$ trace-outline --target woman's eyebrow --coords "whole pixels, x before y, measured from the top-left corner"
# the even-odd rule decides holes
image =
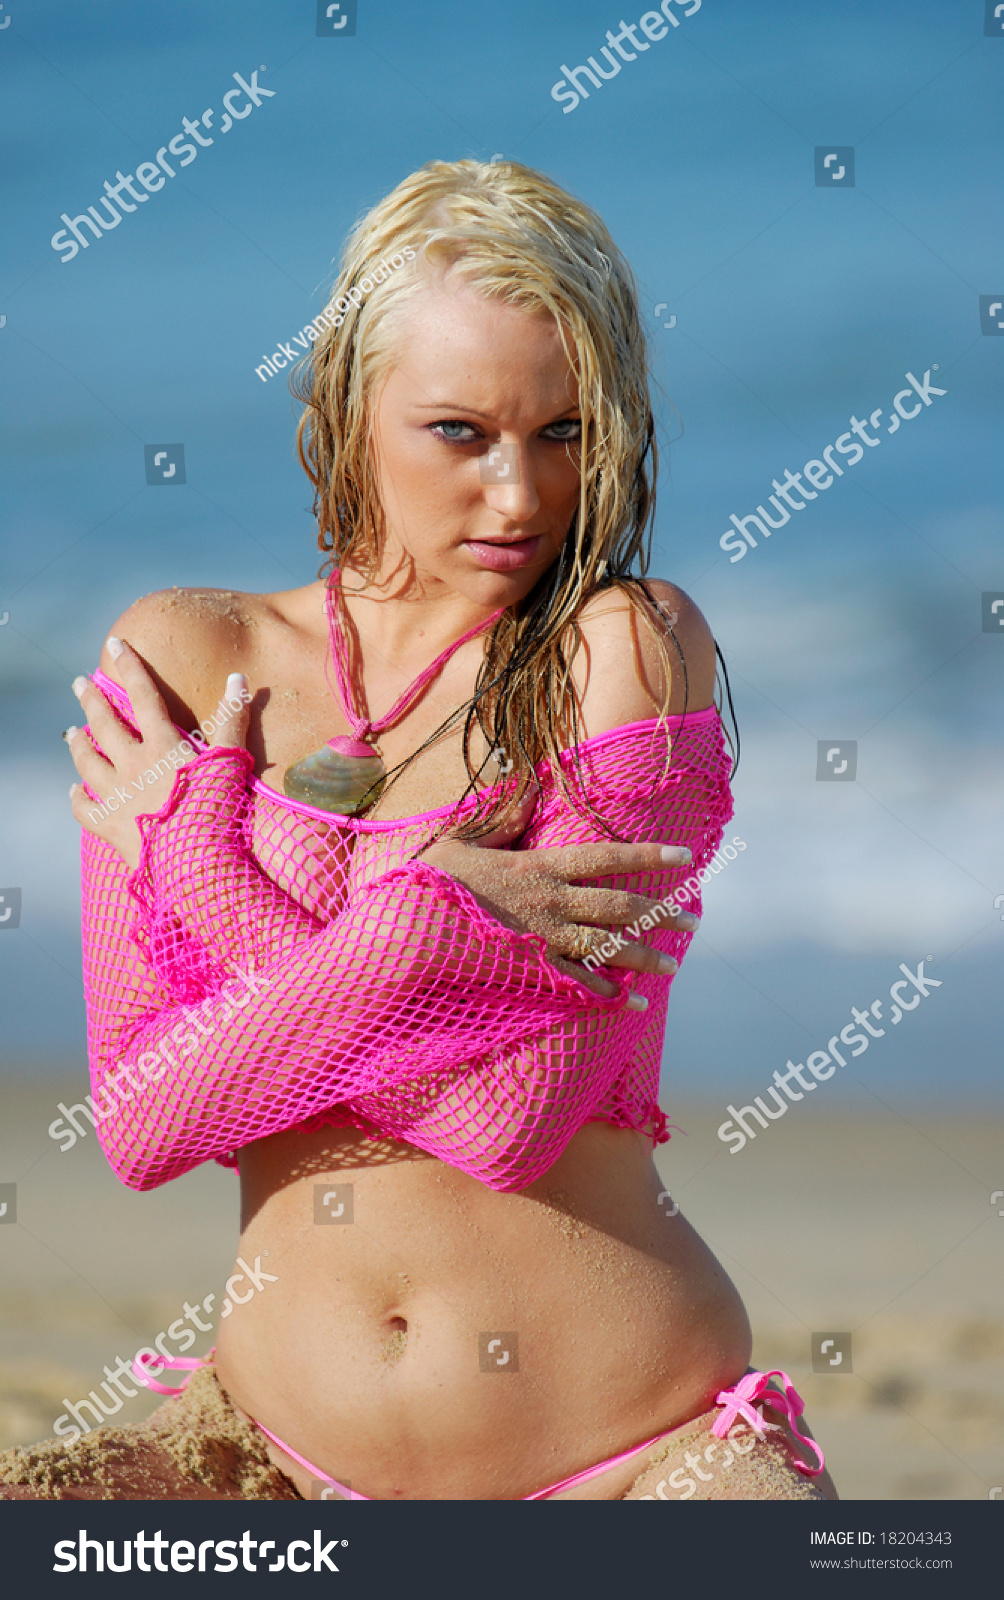
[[[485,421],[493,420],[489,414],[481,412],[476,408],[462,402],[456,402],[449,400],[415,402],[415,409],[432,411],[442,415],[448,412],[464,412]],[[562,420],[574,413],[578,413],[581,408],[578,404],[573,404],[551,417],[551,421]]]

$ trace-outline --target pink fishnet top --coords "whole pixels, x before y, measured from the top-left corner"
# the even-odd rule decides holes
[[[141,821],[145,845],[134,873],[107,844],[85,831],[82,846],[83,953],[93,1100],[101,1145],[121,1181],[146,1191],[212,1158],[234,1167],[239,1149],[278,1130],[343,1124],[408,1142],[499,1190],[519,1190],[545,1173],[588,1120],[644,1131],[658,1144],[670,1136],[656,1098],[670,978],[632,975],[648,1011],[625,1011],[627,990],[606,1001],[549,964],[541,937],[507,930],[451,876],[414,856],[452,807],[385,822],[338,816],[292,801],[254,777],[249,753],[228,748],[206,751],[177,771],[166,805]],[[580,743],[579,757],[590,801],[623,838],[689,845],[692,866],[602,881],[658,898],[686,885],[681,904],[700,908],[700,870],[716,851],[732,807],[721,722],[714,707],[678,718],[636,722]],[[597,841],[608,835],[570,809],[545,764],[534,814],[518,850]],[[668,916],[643,934],[647,942],[681,960],[691,939]],[[127,695],[99,670],[93,679],[133,728]],[[571,753],[562,753],[578,804],[584,798]]]

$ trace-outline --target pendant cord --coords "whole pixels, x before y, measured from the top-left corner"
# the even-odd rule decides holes
[[[470,639],[492,627],[507,608],[501,607],[487,619],[473,627],[444,649],[435,659],[398,698],[386,714],[374,720],[356,715],[351,683],[351,666],[348,640],[338,614],[339,605],[344,603],[341,592],[339,568],[332,571],[327,585],[326,604],[329,627],[329,639],[335,683],[329,686],[352,730],[349,738],[354,742],[368,742],[372,736],[390,727],[406,713],[454,653]]]

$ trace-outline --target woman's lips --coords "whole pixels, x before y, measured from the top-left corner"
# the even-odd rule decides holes
[[[527,566],[534,560],[542,544],[543,536],[539,535],[516,541],[503,543],[473,540],[464,541],[464,546],[482,566],[495,571],[510,571]]]

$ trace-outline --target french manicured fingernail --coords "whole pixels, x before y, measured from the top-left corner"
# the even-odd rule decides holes
[[[83,676],[79,676],[73,680],[71,685],[72,691],[79,699],[86,690],[88,686],[88,679]]]
[[[678,971],[679,963],[675,958],[667,955],[660,954],[658,958],[657,971],[659,975],[671,975]]]
[[[62,737],[68,744],[73,739],[80,730],[77,726],[73,725],[63,732]]]
[[[629,992],[626,1004],[626,1009],[637,1011],[644,1011],[648,1009],[648,999],[634,991]]]
[[[228,700],[236,698],[240,699],[246,686],[246,681],[243,673],[234,673],[229,675],[227,679],[224,698]]]
[[[677,916],[677,927],[682,930],[694,932],[699,929],[701,919],[692,913],[682,912]]]
[[[106,647],[113,660],[117,660],[123,653],[124,647],[121,641],[115,636],[109,636],[106,641]]]
[[[692,851],[687,847],[681,847],[664,845],[661,850],[661,857],[664,862],[680,865],[689,865],[692,860]]]

